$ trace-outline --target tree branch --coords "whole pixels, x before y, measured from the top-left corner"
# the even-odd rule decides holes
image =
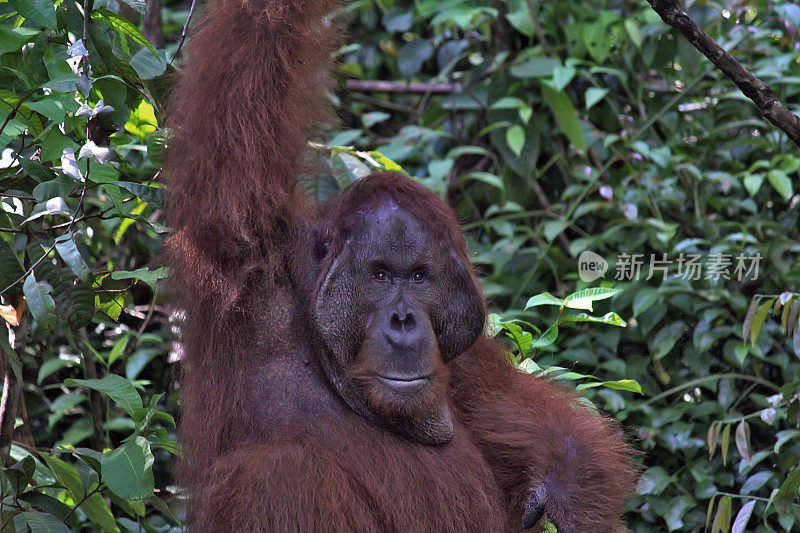
[[[366,80],[346,80],[346,89],[350,91],[367,92],[401,93],[412,94],[448,94],[459,91],[461,88],[460,84],[446,83],[425,83],[417,82],[409,83],[402,81]]]
[[[104,428],[105,412],[105,407],[103,399],[100,393],[95,390],[89,390],[91,415],[93,427],[93,443],[96,450],[102,451],[108,444]],[[94,380],[98,379],[98,375],[93,353],[90,347],[91,345],[85,326],[79,330],[78,335],[79,345],[82,352],[82,360],[85,378],[89,380]]]
[[[171,66],[173,61],[178,57],[187,37],[188,29],[192,19],[197,2],[197,0],[192,0],[191,6],[188,14],[187,19],[183,28],[180,41],[172,59],[167,66]]]
[[[0,394],[0,466],[10,466],[13,462],[9,456],[15,430],[15,422],[20,401],[23,397],[22,384],[18,380],[5,353],[0,353],[0,365],[2,384],[2,394]],[[19,326],[15,329],[5,322],[5,328],[0,327],[0,334],[8,335],[9,343],[19,359],[20,355],[24,353],[29,325],[27,318],[22,318]]]
[[[737,85],[744,95],[753,101],[763,117],[786,133],[796,145],[800,147],[800,118],[791,112],[778,100],[770,86],[749,72],[735,59],[696,24],[683,10],[678,0],[647,0],[651,6],[667,24],[675,28],[696,48],[704,55],[721,71]]]
[[[148,41],[156,48],[163,48],[165,43],[162,20],[161,9],[161,0],[146,0],[146,10],[143,19],[143,34]]]

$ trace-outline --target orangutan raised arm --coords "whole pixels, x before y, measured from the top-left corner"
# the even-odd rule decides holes
[[[323,92],[328,85],[328,65],[338,31],[326,16],[339,5],[333,0],[212,0],[190,36],[188,61],[172,101],[167,172],[169,221],[175,232],[169,243],[173,286],[186,313],[180,437],[184,447],[179,480],[190,492],[188,522],[195,531],[514,531],[547,515],[564,531],[606,531],[620,523],[624,496],[633,484],[629,454],[612,423],[576,407],[571,396],[539,380],[513,373],[482,335],[487,313],[482,291],[468,259],[464,238],[453,211],[427,188],[403,174],[387,171],[363,178],[323,205],[308,203],[295,179],[313,125],[325,115]]]

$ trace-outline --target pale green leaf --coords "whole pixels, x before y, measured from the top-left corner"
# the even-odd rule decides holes
[[[565,304],[564,300],[557,298],[549,293],[546,292],[541,294],[531,297],[525,305],[525,309],[544,305],[548,305],[561,306]]]
[[[621,289],[600,287],[598,288],[591,288],[582,290],[567,296],[564,300],[566,307],[574,309],[584,309],[589,311],[593,310],[593,302],[607,299],[612,297],[621,292]]]

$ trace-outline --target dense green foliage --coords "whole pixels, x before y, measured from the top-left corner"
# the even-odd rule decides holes
[[[632,531],[787,531],[800,529],[800,296],[799,151],[681,37],[666,27],[644,1],[606,0],[598,2],[503,0],[356,0],[337,15],[349,28],[347,43],[337,53],[340,90],[330,96],[341,118],[314,145],[325,170],[309,179],[310,195],[323,199],[375,167],[401,168],[446,198],[461,217],[494,314],[489,327],[507,332],[515,360],[525,371],[541,371],[579,387],[586,399],[620,420],[641,453],[644,477],[628,511]],[[0,476],[0,531],[163,530],[180,527],[182,496],[171,477],[176,453],[174,422],[181,390],[178,373],[180,313],[170,308],[166,272],[158,255],[165,234],[159,174],[167,132],[161,128],[170,75],[184,59],[176,54],[189,3],[164,5],[166,48],[154,49],[140,33],[144,0],[99,0],[85,4],[71,0],[10,0],[0,5],[0,278],[2,315],[14,334],[0,336],[4,394],[21,390],[23,401],[0,435],[0,454],[8,451],[12,425],[17,425],[7,467]],[[691,16],[796,111],[800,90],[800,8],[791,1],[714,1],[684,2]],[[374,88],[373,80],[393,81],[395,93]],[[640,276],[630,269],[641,260]]]

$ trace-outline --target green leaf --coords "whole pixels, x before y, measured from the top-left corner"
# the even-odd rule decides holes
[[[399,8],[395,8],[385,13],[382,19],[382,22],[387,31],[394,32],[406,32],[410,30],[414,21],[414,10],[406,10]]]
[[[79,501],[85,495],[82,481],[78,472],[72,465],[55,456],[42,454],[43,458],[61,486],[68,490],[75,501]]]
[[[53,289],[46,281],[37,282],[32,271],[25,280],[23,287],[23,292],[26,298],[27,304],[35,321],[42,330],[48,333],[53,331],[57,324],[57,318],[55,314],[55,302],[50,294]]]
[[[547,104],[553,112],[558,124],[571,143],[578,149],[585,151],[587,147],[579,119],[576,111],[568,96],[562,91],[558,91],[543,82],[541,85],[542,94]]]
[[[774,6],[775,11],[782,19],[786,19],[791,25],[796,27],[800,26],[800,7],[794,3],[787,3],[785,4],[779,4]]]
[[[583,390],[603,386],[610,389],[617,390],[621,390],[635,392],[643,395],[644,394],[639,383],[637,381],[630,379],[626,379],[620,380],[584,383],[577,386],[575,390]]]
[[[49,0],[9,0],[9,2],[19,14],[38,27],[42,27],[57,30],[57,24],[56,15],[53,3]]]
[[[431,161],[428,165],[428,173],[431,178],[444,181],[453,168],[454,166],[454,159],[444,159],[442,160],[437,160]]]
[[[56,517],[50,514],[38,511],[29,511],[22,513],[28,526],[31,530],[31,533],[69,533],[70,529]]]
[[[123,309],[132,302],[132,296],[129,290],[122,290],[123,283],[112,279],[109,276],[101,280],[96,279],[92,286],[94,290],[95,306],[114,320],[118,320]],[[118,292],[108,292],[108,290],[116,291]]]
[[[33,195],[37,202],[45,202],[51,198],[62,197],[68,197],[75,188],[76,183],[73,179],[63,176],[61,176],[56,179],[40,183],[33,189]]]
[[[750,196],[753,197],[758,191],[762,185],[764,180],[764,174],[749,174],[744,178],[743,183]]]
[[[164,165],[165,160],[166,144],[167,141],[166,134],[163,130],[158,130],[146,137],[146,141],[148,158],[153,164],[160,167]]]
[[[715,500],[716,496],[712,496],[710,500],[707,508],[705,524],[705,528],[708,528],[714,508]]]
[[[12,485],[16,494],[24,492],[34,474],[36,464],[32,456],[27,456],[2,471],[5,476]]]
[[[727,533],[730,527],[731,517],[732,498],[728,495],[726,495],[721,498],[712,526],[711,533]]]
[[[503,329],[500,323],[502,322],[502,318],[499,314],[493,313],[489,313],[487,319],[486,330],[486,334],[490,337],[496,337]]]
[[[622,327],[627,327],[627,322],[622,319],[619,315],[613,312],[609,312],[601,317],[593,316],[583,313],[566,315],[562,319],[563,322],[589,322],[600,323]]]
[[[594,106],[594,105],[600,101],[608,94],[609,90],[600,88],[594,87],[587,89],[584,96],[587,110]]]
[[[491,105],[489,109],[520,109],[527,106],[525,102],[519,98],[515,97],[507,97],[502,98]]]
[[[30,503],[33,507],[51,515],[56,516],[59,520],[64,521],[71,512],[71,508],[55,498],[44,494],[40,492],[29,491],[19,496],[20,500]]]
[[[64,261],[76,276],[87,283],[92,277],[91,271],[83,259],[81,254],[72,238],[72,234],[66,234],[56,239],[55,246],[57,251]]]
[[[559,332],[558,329],[557,324],[553,324],[537,339],[531,343],[529,349],[536,349],[548,346],[554,343],[557,338]]]
[[[753,317],[749,334],[751,344],[754,347],[766,318],[771,310],[776,298],[772,298],[765,301],[759,306]]]
[[[677,321],[669,324],[662,328],[648,343],[650,352],[654,359],[660,359],[667,355],[672,349],[677,341],[681,338],[686,329],[686,324],[682,321]]]
[[[611,49],[612,34],[606,26],[597,22],[596,24],[588,24],[584,26],[583,40],[587,50],[594,60],[598,63],[603,63],[607,58]]]
[[[421,70],[423,63],[432,57],[434,49],[430,42],[424,39],[417,39],[403,45],[398,51],[397,61],[399,73],[404,77],[411,77]]]
[[[512,66],[510,70],[513,76],[520,78],[543,78],[552,76],[554,69],[562,64],[560,58],[548,57],[540,57],[521,64]]]
[[[658,291],[652,288],[644,288],[635,295],[632,307],[634,317],[637,317],[648,309],[657,302],[659,298]]]
[[[124,409],[131,417],[139,409],[143,408],[141,397],[131,382],[121,376],[110,374],[100,379],[68,379],[64,382],[67,387],[77,387],[81,386],[99,391],[110,398]]]
[[[129,500],[139,500],[152,496],[154,489],[154,479],[152,467],[154,461],[149,442],[145,437],[138,436],[112,451],[104,453],[101,460],[101,471],[102,477],[111,491],[121,498]]]
[[[642,475],[639,487],[640,494],[657,496],[663,492],[671,483],[675,477],[669,475],[667,471],[662,466],[655,466],[647,469]]]
[[[636,381],[632,379],[624,379],[622,380],[605,381],[601,384],[608,388],[616,390],[623,390],[627,391],[636,392],[640,394],[643,394],[640,384]]]
[[[787,201],[792,195],[793,189],[791,180],[783,170],[773,169],[768,172],[767,176],[770,183],[777,192]]]
[[[543,233],[547,241],[547,242],[551,242],[569,226],[568,221],[562,220],[548,220],[542,224],[543,228]]]
[[[533,338],[532,334],[523,330],[519,325],[512,322],[501,322],[499,324],[515,342],[519,349],[521,354],[525,354],[529,349]]]
[[[554,88],[558,91],[563,91],[572,80],[576,73],[576,68],[569,66],[558,65],[553,72],[552,83]]]
[[[367,153],[386,170],[401,172],[407,175],[407,172],[403,169],[401,165],[391,159],[380,152],[374,150]]]
[[[723,463],[723,465],[727,465],[727,457],[730,441],[731,424],[726,424],[722,431],[722,436],[720,446]]]
[[[31,212],[31,215],[21,222],[22,226],[32,221],[45,216],[60,215],[69,215],[70,213],[67,205],[63,198],[57,197],[59,198],[51,198],[45,202],[36,204]]]
[[[82,503],[80,507],[92,522],[100,526],[103,533],[119,533],[119,528],[117,527],[116,520],[104,498],[99,493],[95,493]]]
[[[37,379],[37,383],[41,384],[43,380],[59,370],[64,368],[73,366],[74,362],[68,359],[56,358],[46,359],[39,368]]]
[[[510,149],[512,150],[517,157],[521,156],[522,150],[525,144],[525,130],[519,125],[514,125],[506,130],[506,140]]]
[[[166,278],[168,275],[168,270],[165,266],[154,270],[151,270],[145,267],[132,271],[126,271],[122,270],[111,272],[111,279],[118,280],[137,279],[146,283],[154,289],[158,280]]]
[[[92,11],[91,18],[101,20],[114,30],[129,37],[135,42],[145,47],[156,57],[158,57],[158,52],[141,33],[136,26],[120,16],[106,9],[101,9]]]
[[[71,412],[77,406],[86,401],[87,397],[85,394],[75,393],[66,393],[61,395],[52,402],[50,409],[52,413],[48,418],[48,430],[52,431],[56,423]]]
[[[363,114],[361,118],[362,123],[365,128],[370,128],[376,124],[383,122],[391,118],[391,114],[384,112],[376,111]]]
[[[520,363],[517,367],[523,372],[528,374],[532,374],[541,372],[542,368],[530,358],[526,358],[525,360]]]
[[[159,512],[171,522],[175,525],[182,526],[181,522],[177,519],[169,508],[167,504],[162,499],[155,495],[148,497],[150,501]]]
[[[525,305],[525,309],[544,305],[563,306],[565,303],[565,301],[561,299],[555,297],[549,293],[546,292],[541,294],[531,297]]]
[[[28,101],[26,104],[29,108],[57,123],[62,123],[68,113],[77,111],[78,107],[74,100],[70,99],[70,95],[66,95],[58,93],[51,93],[36,101]],[[76,152],[79,148],[75,142],[73,146]],[[55,129],[60,135],[60,131],[56,128]],[[56,155],[60,158],[61,152]]]
[[[800,490],[800,467],[795,467],[795,469],[789,474],[781,485],[775,497],[774,504],[779,513],[787,513],[791,507],[793,501],[797,498],[798,490]]]
[[[16,254],[8,243],[4,240],[0,239],[0,291],[20,278],[25,272]],[[18,285],[14,290],[18,293],[19,290]]]
[[[91,285],[87,283],[77,282],[70,288],[66,311],[67,315],[67,322],[70,328],[74,330],[88,326],[91,322],[94,316],[95,310],[95,299],[93,290]]]
[[[349,153],[341,152],[333,154],[343,164],[346,176],[341,176],[337,181],[340,188],[343,189],[350,184],[370,174],[372,171],[369,166],[357,157]]]
[[[161,207],[163,204],[162,192],[160,188],[154,187],[132,182],[120,181],[115,181],[114,184],[129,191],[142,200],[156,207]]]
[[[535,32],[535,27],[530,12],[527,7],[522,7],[514,11],[506,14],[506,18],[511,25],[520,32],[529,36],[533,36]]]
[[[142,80],[149,80],[157,77],[164,73],[167,67],[165,56],[163,51],[158,51],[155,56],[148,48],[142,48],[132,56],[129,62],[130,65],[136,72]]]
[[[487,172],[477,171],[462,175],[460,179],[465,180],[473,179],[490,185],[502,191],[505,189],[502,179],[497,175]]]
[[[629,37],[634,44],[637,48],[641,49],[642,45],[642,39],[640,31],[636,21],[630,18],[626,18],[624,22],[624,26]]]
[[[574,309],[584,309],[589,311],[593,310],[592,302],[604,300],[612,297],[621,292],[621,289],[599,287],[601,288],[590,288],[579,291],[567,296],[564,300],[566,307]]]
[[[124,352],[130,340],[130,336],[124,334],[121,338],[116,341],[112,348],[109,352],[107,359],[107,364],[109,367],[124,354]]]
[[[33,41],[40,33],[39,31],[31,28],[21,27],[12,27],[3,23],[0,27],[0,54],[14,51],[18,51],[26,44]]]

